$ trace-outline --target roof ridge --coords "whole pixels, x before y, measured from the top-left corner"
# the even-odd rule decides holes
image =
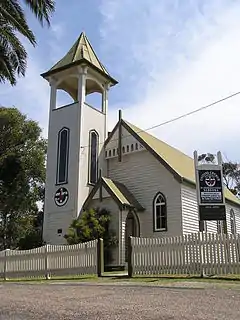
[[[96,53],[89,40],[87,36],[84,34],[84,39],[85,37],[86,42],[90,47],[90,48],[94,54],[96,59],[101,67],[102,67],[104,72],[106,72],[109,76],[109,73],[105,67],[101,62]],[[92,60],[91,63],[93,63]]]

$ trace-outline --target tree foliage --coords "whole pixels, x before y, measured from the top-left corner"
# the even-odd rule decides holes
[[[19,240],[32,230],[34,220],[38,214],[39,209],[36,203],[42,200],[45,177],[46,140],[42,138],[40,128],[36,122],[29,120],[15,108],[10,108],[0,107],[0,249],[7,248],[17,248]]]
[[[0,2],[0,82],[4,82],[8,81],[11,85],[15,85],[17,76],[24,76],[26,71],[27,55],[25,48],[19,39],[19,34],[26,38],[34,47],[36,44],[36,39],[34,34],[28,25],[22,5],[22,1],[14,0],[5,0]],[[25,5],[30,9],[42,26],[43,26],[45,21],[49,27],[50,24],[50,17],[55,8],[55,1],[51,0],[24,0]]]
[[[97,208],[98,209],[90,209],[85,211],[81,214],[79,218],[73,220],[69,228],[65,238],[69,244],[73,244],[82,243],[101,238],[103,239],[105,251],[105,261],[110,263],[111,259],[111,248],[117,244],[117,240],[115,236],[113,231],[110,230],[111,215],[109,211],[105,209],[101,209]]]
[[[223,181],[227,188],[234,194],[238,196],[240,196],[240,166],[239,164],[235,162],[230,161],[228,162],[223,162]],[[208,163],[214,163],[215,157],[213,154],[209,153],[205,154],[202,154],[198,156],[198,161],[204,161]]]

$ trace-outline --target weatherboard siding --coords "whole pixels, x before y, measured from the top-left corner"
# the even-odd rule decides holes
[[[44,216],[44,227],[45,225],[44,234],[44,242],[45,240],[47,244],[54,244],[56,245],[67,244],[67,242],[64,236],[67,232],[69,227],[72,222],[76,217],[74,215],[74,211],[68,212],[70,211],[65,211],[63,212],[59,210],[59,211],[49,213],[49,214]],[[58,229],[62,229],[62,233],[58,233]]]
[[[190,233],[194,233],[199,231],[199,230],[198,207],[197,202],[196,190],[183,184],[181,186],[182,212],[182,233],[185,234]]]
[[[182,202],[182,230],[183,234],[199,232],[199,228],[198,207],[197,200],[196,189],[182,184],[181,188]],[[212,233],[216,233],[217,231],[217,225],[216,221],[207,221],[206,223],[206,227],[207,227],[206,231]]]
[[[108,159],[108,176],[112,179],[123,183],[136,198],[145,209],[145,211],[137,213],[140,221],[140,235],[143,237],[161,237],[181,235],[181,210],[180,187],[180,183],[176,181],[171,173],[163,167],[157,159],[146,150],[142,150],[141,152],[125,154],[120,163],[117,158]],[[153,199],[158,192],[163,193],[166,198],[167,204],[167,218],[168,230],[161,232],[153,232]]]

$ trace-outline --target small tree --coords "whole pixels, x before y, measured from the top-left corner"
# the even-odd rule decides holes
[[[30,120],[16,108],[10,108],[0,107],[0,250],[7,249],[16,249],[19,245],[19,240],[25,237],[25,235],[32,233],[34,228],[33,223],[35,218],[38,214],[38,202],[43,200],[43,194],[45,178],[45,162],[46,158],[47,142],[42,136],[42,131],[37,122]]]
[[[234,194],[239,197],[240,197],[240,168],[239,163],[229,161],[227,162],[223,162],[223,182],[228,189]],[[214,163],[215,159],[214,155],[210,153],[205,153],[207,154],[202,154],[198,156],[198,161],[201,162],[203,161],[209,163]]]
[[[74,244],[86,242],[97,239],[102,238],[104,242],[104,260],[106,263],[110,263],[112,259],[111,253],[111,249],[117,244],[117,240],[114,232],[110,230],[111,215],[109,211],[105,209],[101,209],[97,208],[98,209],[90,209],[85,211],[81,214],[79,218],[73,220],[70,226],[66,235],[64,236],[68,243],[69,244]]]

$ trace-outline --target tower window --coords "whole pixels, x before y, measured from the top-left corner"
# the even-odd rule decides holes
[[[90,138],[89,136],[90,141],[89,145],[90,145],[89,166],[89,183],[94,184],[97,182],[98,176],[98,151],[99,137],[96,131],[95,130],[91,130],[93,131],[90,131]]]
[[[68,167],[69,147],[69,134],[70,130],[67,128],[63,128],[59,131],[58,138],[58,144],[57,163],[57,176],[56,183],[58,184],[62,184],[67,183],[68,177]]]

